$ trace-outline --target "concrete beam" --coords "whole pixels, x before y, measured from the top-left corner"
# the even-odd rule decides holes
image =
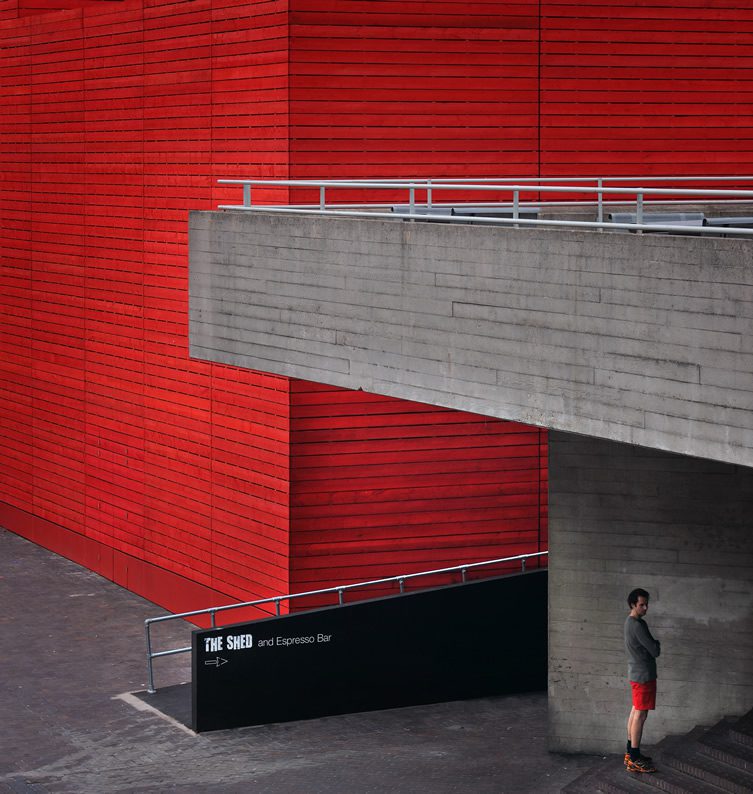
[[[753,240],[624,234],[247,213],[193,212],[190,219],[190,354],[199,358],[479,413],[551,428],[753,467]]]

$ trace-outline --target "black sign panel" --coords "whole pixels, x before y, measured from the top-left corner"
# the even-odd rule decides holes
[[[193,727],[202,731],[542,689],[547,685],[547,574],[544,570],[317,610],[193,633]]]

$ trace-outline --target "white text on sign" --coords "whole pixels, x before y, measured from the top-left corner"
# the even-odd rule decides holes
[[[223,636],[207,638],[204,639],[206,652],[216,652],[226,650],[233,650],[248,649],[253,647],[253,636],[250,634],[241,634],[237,635],[229,635],[223,639]]]

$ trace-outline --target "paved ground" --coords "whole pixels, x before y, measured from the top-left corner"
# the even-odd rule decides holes
[[[555,792],[598,760],[594,757],[554,755],[546,752],[546,699],[543,693],[398,709],[197,735],[144,706],[132,693],[145,689],[143,619],[162,613],[156,606],[74,564],[0,528],[0,792],[102,794],[113,792],[258,792],[266,794],[409,794]],[[188,654],[157,660],[157,687],[179,684],[190,678]],[[170,623],[160,627],[160,647],[187,645],[188,626]]]

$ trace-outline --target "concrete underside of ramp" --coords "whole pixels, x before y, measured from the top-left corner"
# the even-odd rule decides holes
[[[512,228],[248,213],[191,213],[191,354],[199,358],[533,424],[551,429],[549,671],[551,748],[566,751],[616,752],[623,746],[629,698],[622,634],[628,591],[641,586],[652,592],[649,624],[662,643],[658,707],[646,725],[647,742],[752,708],[753,695],[753,242],[745,239]]]

